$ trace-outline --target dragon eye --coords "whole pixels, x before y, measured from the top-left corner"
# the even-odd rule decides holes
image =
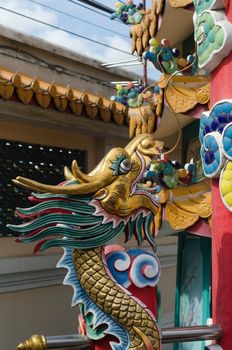
[[[124,159],[124,160],[120,162],[119,167],[119,174],[123,175],[124,174],[128,173],[131,169],[132,165],[130,160],[128,159]]]
[[[113,170],[113,175],[116,176],[127,174],[131,169],[132,168],[132,164],[130,160],[130,159],[127,158],[126,154],[116,155],[116,160],[110,162],[112,163],[112,164],[110,168],[111,169]]]

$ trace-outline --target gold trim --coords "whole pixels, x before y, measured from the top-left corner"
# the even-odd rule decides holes
[[[193,0],[171,0],[169,1],[171,6],[175,8],[185,7],[191,4],[193,4]]]
[[[175,230],[186,229],[194,224],[201,218],[208,219],[210,225],[210,221],[212,213],[211,198],[210,183],[208,179],[206,179],[196,184],[185,187],[180,187],[169,191],[171,195],[165,205],[165,216],[171,227]]]
[[[173,77],[170,85],[167,85],[170,75],[166,75],[160,80],[159,85],[160,87],[165,88],[166,86],[165,93],[165,97],[172,110],[176,113],[184,113],[194,108],[198,104],[205,104],[209,103],[210,99],[210,85],[208,79],[198,76],[194,77]]]
[[[204,84],[205,82],[205,86],[209,81],[209,79],[205,76],[198,75],[190,76],[188,75],[184,76],[180,76],[176,75],[171,78],[171,82],[174,83],[180,83],[187,84],[191,83],[192,85],[193,83]],[[161,88],[165,88],[170,79],[171,76],[167,74],[164,74],[160,79],[158,85]]]
[[[32,335],[31,337],[18,345],[17,348],[19,350],[47,350],[47,345],[45,337],[42,335]]]

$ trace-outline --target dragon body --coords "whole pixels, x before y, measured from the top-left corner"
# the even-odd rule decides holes
[[[108,269],[102,250],[105,244],[125,231],[127,241],[134,235],[140,244],[146,238],[154,249],[154,220],[159,207],[159,198],[151,194],[137,185],[153,158],[160,153],[163,146],[161,142],[155,141],[151,135],[139,135],[124,148],[113,148],[90,174],[84,174],[74,160],[71,170],[65,168],[66,181],[58,186],[45,185],[29,179],[18,177],[14,182],[22,187],[34,190],[40,193],[32,193],[30,200],[36,203],[33,207],[24,209],[18,207],[16,212],[21,218],[30,220],[20,225],[10,225],[10,229],[22,233],[17,240],[24,243],[38,241],[35,251],[42,251],[50,247],[59,246],[64,247],[65,253],[59,265],[69,270],[65,280],[66,284],[72,285],[74,289],[73,305],[80,304],[83,316],[90,319],[90,328],[88,334],[92,334],[93,339],[99,339],[107,335],[113,336],[118,339],[110,342],[111,349],[116,350],[160,350],[160,333],[154,317],[144,304],[134,297],[112,277]]]
[[[74,262],[79,280],[82,287],[93,301],[105,312],[111,315],[112,319],[116,321],[126,329],[130,337],[130,350],[149,349],[159,349],[160,338],[158,329],[153,316],[139,303],[128,293],[125,292],[114,280],[109,277],[102,260],[102,255],[100,249],[97,248],[93,250],[78,250],[74,251]]]

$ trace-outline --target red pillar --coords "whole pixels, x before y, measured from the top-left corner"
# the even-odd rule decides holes
[[[219,191],[219,181],[215,178],[212,182],[212,207],[213,211],[212,218],[212,277],[213,281],[212,290],[213,320],[214,323],[221,324],[223,332],[223,337],[220,344],[224,350],[231,350],[232,345],[232,213],[227,210],[222,202]],[[220,100],[225,99],[232,99],[232,53],[213,71],[211,78],[211,106]],[[232,22],[232,1],[229,1],[226,11],[229,20]]]

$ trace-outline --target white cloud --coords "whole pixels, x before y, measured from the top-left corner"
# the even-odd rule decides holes
[[[83,54],[88,56],[92,56],[91,49],[91,48],[87,41],[83,39],[73,36],[67,33],[61,31],[57,29],[47,29],[43,33],[42,32],[40,37],[46,40],[55,44],[57,44],[67,48],[73,51],[77,51],[78,53]]]
[[[36,19],[56,25],[58,22],[58,17],[54,14],[48,11],[43,9],[42,7],[35,4],[30,4],[24,1],[12,0],[5,1],[0,1],[1,6],[6,8]],[[21,31],[30,34],[34,34],[38,36],[45,30],[45,26],[41,24],[37,23],[33,21],[6,11],[1,9],[0,10],[0,24],[5,25],[12,28],[17,31]]]
[[[133,59],[133,57],[128,55],[128,54],[108,48],[105,48],[100,55],[98,54],[97,53],[96,58],[104,62],[111,62],[129,59]],[[112,36],[107,36],[104,38],[104,42],[105,42],[109,45],[119,49],[130,53],[131,49],[131,42],[124,39],[116,35]],[[140,66],[129,66],[122,68],[124,69],[131,72],[135,74],[142,75],[143,73],[143,69],[142,65],[138,65]],[[127,27],[126,30],[130,30]]]
[[[118,60],[130,59],[130,56],[121,52],[109,48],[105,48],[96,44],[91,43],[86,40],[73,36],[59,30],[50,30],[50,29],[40,34],[42,38],[54,44],[57,44],[74,51],[100,61],[103,62],[112,62]],[[116,47],[129,52],[130,48],[129,43],[125,41],[121,38],[117,36],[111,37],[105,37],[104,42],[109,45]],[[135,67],[131,66],[131,67],[124,68],[136,74],[142,74],[142,66],[137,66]]]
[[[12,29],[33,35],[48,41],[62,46],[79,53],[104,62],[111,62],[121,60],[130,59],[129,55],[119,51],[92,43],[89,41],[61,31],[57,29],[51,28],[14,14],[0,9],[0,24],[12,27]],[[36,4],[27,1],[11,0],[0,0],[2,6],[12,10],[48,23],[62,27],[62,17]],[[116,34],[111,36],[102,34],[105,32],[97,32],[93,38],[95,40],[127,52],[130,52],[131,48],[131,41],[124,39]],[[142,76],[143,72],[143,66],[131,66],[123,68],[126,70]],[[125,26],[125,35],[128,30],[128,37],[129,35],[129,28]],[[87,26],[85,35],[88,36],[88,28]],[[154,75],[154,72],[153,75],[149,68],[149,76]]]
[[[56,29],[48,29],[41,34],[42,38],[51,42],[65,47],[82,54],[103,62],[110,62],[116,60],[130,59],[130,56],[122,52],[90,42],[90,41],[80,38],[74,36]],[[110,36],[100,38],[98,37],[91,37],[95,40],[120,49],[125,51],[130,52],[130,44],[125,40],[120,37],[115,35],[116,36],[108,37]]]
[[[112,35],[114,36],[107,36],[104,38],[104,42],[109,45],[111,46],[127,52],[130,52],[130,42],[125,40],[122,38],[116,35]],[[129,58],[128,54],[126,54],[122,52],[114,50],[110,48],[104,48],[104,52],[101,55],[101,57],[103,57],[105,61],[109,62],[114,61],[120,59],[124,60]]]
[[[17,31],[21,31],[26,33],[31,34],[49,41],[60,45],[100,60],[107,60],[118,59],[119,52],[108,48],[104,49],[103,47],[59,30],[51,28],[42,24],[37,23],[31,20],[6,11],[0,9],[0,24],[8,26]],[[0,0],[0,4],[9,9],[48,23],[54,25],[60,26],[59,16],[46,9],[36,4],[30,3],[26,1],[12,0],[5,1]],[[121,48],[121,49],[129,52],[130,48],[126,41],[117,36],[108,37],[110,36],[103,37],[103,34],[100,38],[96,36],[93,40],[105,42],[109,45]],[[124,56],[129,57],[120,52],[120,56]],[[88,32],[86,32],[86,36],[88,36]]]

